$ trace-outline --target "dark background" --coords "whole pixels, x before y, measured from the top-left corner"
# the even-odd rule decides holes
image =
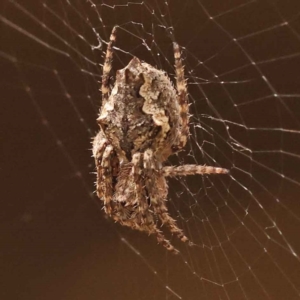
[[[3,299],[141,299],[273,299],[300,299],[300,271],[299,254],[300,206],[299,202],[300,182],[300,103],[300,1],[168,1],[168,5],[154,1],[137,2],[117,1],[106,2],[70,1],[6,1],[1,2],[0,43],[1,90],[0,119],[1,154],[0,159],[0,294]],[[99,43],[92,28],[106,41],[114,24],[119,25],[113,70],[125,67],[133,54],[173,75],[172,39],[183,47],[191,104],[191,140],[185,152],[170,159],[169,164],[197,163],[217,165],[231,169],[231,176],[195,177],[170,180],[169,209],[196,246],[191,249],[173,240],[182,254],[175,257],[156,244],[155,238],[121,227],[106,218],[94,193],[94,164],[91,154],[91,139],[97,133],[96,116],[101,103],[98,82],[101,78],[102,52],[91,48]]]

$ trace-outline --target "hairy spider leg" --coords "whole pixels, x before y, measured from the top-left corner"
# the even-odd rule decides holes
[[[129,175],[128,173],[128,178],[134,178],[135,187],[136,191],[135,193],[136,197],[133,199],[129,199],[129,200],[122,209],[125,210],[131,206],[136,206],[135,213],[127,215],[127,218],[119,218],[115,216],[114,219],[119,222],[123,225],[146,233],[150,235],[156,235],[157,241],[170,251],[177,255],[178,251],[165,237],[162,232],[158,229],[153,217],[153,214],[150,209],[152,204],[151,196],[148,190],[148,193],[144,193],[145,189],[145,175],[148,170],[152,170],[149,165],[142,165],[143,161],[143,157],[142,153],[135,153],[132,158],[132,162],[127,165],[131,165],[131,171]],[[150,206],[148,202],[147,196],[150,198]],[[147,180],[146,182],[146,188],[147,190]],[[152,189],[156,187],[151,186]],[[144,168],[147,167],[147,171]],[[148,187],[150,190],[150,185]]]
[[[158,187],[154,178],[157,174],[156,167],[156,163],[154,159],[152,149],[148,149],[143,153],[135,153],[130,164],[132,166],[129,178],[133,177],[136,191],[135,194],[138,198],[132,199],[126,204],[124,208],[131,206],[136,205],[136,212],[127,219],[119,220],[122,225],[124,225],[149,234],[150,235],[156,235],[158,243],[163,245],[167,249],[175,254],[180,253],[170,242],[157,227],[153,218],[153,211],[151,211],[152,206],[155,212],[159,212],[159,205],[153,202],[164,201],[164,199],[158,198],[159,196],[154,192]],[[183,233],[178,227],[177,231],[176,221],[169,217],[168,222],[163,221],[167,219],[167,209],[163,202],[162,207],[164,211],[163,215],[166,216],[160,221],[164,224],[165,223],[168,225],[172,223],[171,231],[177,235],[183,241],[185,241]],[[165,182],[164,186],[165,195],[167,192],[167,186]],[[164,177],[160,175],[161,179],[165,181]],[[145,193],[145,188],[147,192]]]
[[[183,149],[186,145],[189,132],[188,97],[186,80],[184,76],[184,67],[182,63],[181,54],[179,46],[175,41],[173,45],[175,61],[176,80],[177,92],[177,100],[180,106],[181,130],[179,133],[179,140],[175,143],[174,148],[177,151]],[[169,167],[164,167],[162,171],[164,176],[168,176],[172,177],[177,176],[184,176],[198,174],[226,174],[230,172],[226,169],[216,167],[201,165],[183,165],[185,166]]]
[[[171,241],[167,240],[163,234],[157,227],[153,220],[152,215],[148,215],[143,219],[144,223],[138,224],[132,220],[126,220],[121,222],[121,224],[148,234],[151,235],[156,235],[157,240],[159,244],[163,245],[166,249],[174,253],[174,254],[178,254],[180,252],[169,242]],[[148,219],[147,216],[152,216]]]
[[[163,176],[168,177],[185,176],[199,174],[201,175],[206,174],[228,174],[230,170],[223,168],[210,166],[202,165],[183,165],[181,166],[166,166],[162,168],[161,173]]]
[[[176,80],[177,96],[177,100],[179,104],[180,108],[179,114],[181,121],[181,127],[180,131],[178,135],[179,140],[175,143],[174,148],[177,152],[184,148],[187,142],[188,137],[189,133],[189,120],[188,109],[189,111],[188,98],[187,87],[186,80],[184,76],[184,67],[182,63],[181,54],[179,46],[175,41],[173,44],[175,63]]]
[[[107,139],[101,139],[98,151],[95,156],[96,157],[97,179],[97,196],[104,202],[104,206],[105,212],[110,216],[112,212],[111,202],[113,195],[112,179],[113,177],[112,172],[111,159],[113,151],[113,146],[109,145]]]
[[[107,48],[104,62],[103,67],[102,83],[101,87],[102,97],[102,107],[104,106],[108,99],[110,94],[110,87],[109,82],[110,76],[110,72],[112,68],[113,52],[113,47],[116,40],[116,36],[117,26],[115,26],[112,31],[111,33],[109,42]]]
[[[164,177],[157,170],[157,166],[152,149],[147,149],[144,154],[144,170],[146,179],[145,183],[148,194],[150,198],[150,205],[153,209],[156,214],[160,219],[163,225],[168,226],[171,232],[177,236],[180,240],[184,242],[188,241],[188,238],[184,235],[183,230],[178,227],[175,220],[169,215],[168,210],[165,204],[168,191],[167,183]]]

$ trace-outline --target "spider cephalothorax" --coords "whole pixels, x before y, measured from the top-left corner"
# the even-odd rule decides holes
[[[175,235],[183,241],[189,241],[182,231],[177,225],[175,220],[169,215],[166,204],[168,188],[165,176],[181,176],[197,174],[222,173],[229,173],[226,169],[208,166],[190,165],[164,167],[163,162],[171,155],[179,151],[185,146],[189,132],[188,125],[188,100],[186,84],[179,46],[173,42],[176,76],[176,91],[167,75],[162,71],[134,57],[124,69],[117,71],[114,86],[111,91],[109,81],[113,52],[113,47],[116,37],[116,26],[111,34],[103,67],[102,88],[102,104],[98,120],[100,130],[93,142],[93,155],[95,159],[97,170],[97,195],[103,201],[105,212],[116,221],[132,228],[156,235],[159,243],[163,244],[166,248],[177,254],[177,251],[164,236],[158,228],[158,224],[166,225]]]

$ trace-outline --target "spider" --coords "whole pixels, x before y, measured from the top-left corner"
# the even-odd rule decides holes
[[[174,253],[178,253],[178,251],[163,234],[159,227],[163,225],[167,226],[172,234],[176,235],[183,242],[189,241],[182,230],[178,227],[175,220],[170,216],[166,205],[168,190],[166,177],[182,176],[198,174],[226,174],[229,170],[217,167],[198,165],[162,166],[169,156],[181,150],[185,147],[189,133],[189,120],[187,87],[178,43],[173,42],[176,76],[176,91],[168,76],[162,71],[134,57],[125,68],[117,71],[114,85],[112,89],[110,83],[110,73],[112,68],[113,48],[116,38],[117,25],[111,33],[104,61],[101,90],[102,94],[102,103],[99,116],[97,120],[100,130],[93,141],[93,151],[97,172],[96,190],[99,198],[103,201],[105,213],[121,224],[156,236],[159,243]]]

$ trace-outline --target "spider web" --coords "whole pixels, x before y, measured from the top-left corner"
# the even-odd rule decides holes
[[[300,299],[300,206],[299,202],[300,182],[300,84],[300,2],[279,0],[251,1],[243,0],[221,1],[196,0],[190,1],[88,1],[51,0],[32,1],[6,0],[1,2],[1,37],[0,50],[2,102],[0,111],[2,147],[1,164],[1,268],[3,275],[1,294],[7,299],[265,299]],[[111,29],[118,24],[113,70],[123,68],[134,55],[166,72],[174,79],[172,41],[176,40],[182,48],[191,106],[190,140],[184,152],[170,158],[168,165],[180,165],[190,163],[211,165],[230,169],[230,175],[194,176],[169,180],[168,208],[195,246],[190,247],[170,237],[181,253],[176,257],[157,244],[155,238],[122,227],[106,218],[94,193],[94,164],[91,155],[91,140],[97,131],[96,117],[101,103],[99,88],[103,56]]]

